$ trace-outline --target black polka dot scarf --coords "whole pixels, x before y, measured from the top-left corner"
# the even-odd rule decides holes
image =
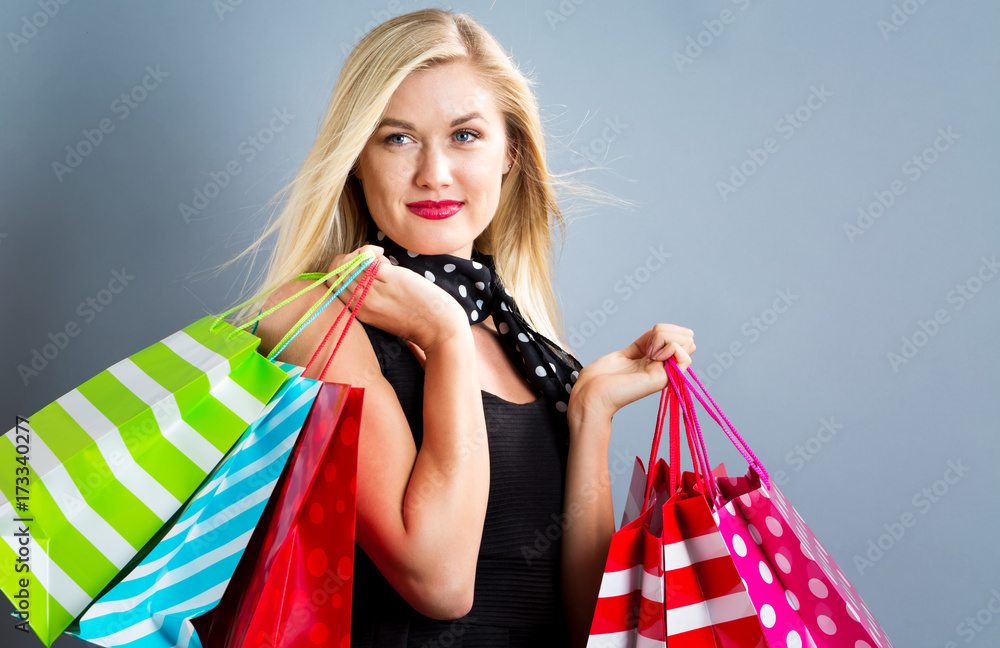
[[[406,250],[386,236],[368,217],[368,243],[384,248],[386,256],[392,264],[408,268],[438,285],[458,301],[468,313],[470,325],[481,322],[491,315],[499,335],[502,348],[529,383],[545,398],[563,423],[563,442],[567,441],[565,419],[570,393],[582,367],[579,361],[554,342],[532,328],[523,318],[516,304],[496,273],[492,257],[474,252],[472,260],[450,255],[422,255]]]

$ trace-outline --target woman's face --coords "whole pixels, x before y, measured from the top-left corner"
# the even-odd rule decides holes
[[[382,121],[361,152],[357,171],[372,218],[388,237],[408,250],[421,254],[450,254],[470,259],[475,238],[489,225],[498,207],[502,177],[513,160],[508,151],[504,120],[489,89],[468,64],[456,62],[413,73],[400,84],[388,104]],[[428,201],[447,204],[420,208],[420,204]]]

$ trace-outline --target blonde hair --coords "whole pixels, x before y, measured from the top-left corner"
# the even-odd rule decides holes
[[[242,322],[256,313],[267,291],[287,282],[302,272],[326,271],[335,256],[363,246],[366,234],[366,205],[361,187],[352,170],[397,87],[412,72],[455,61],[468,62],[492,89],[499,110],[504,116],[508,142],[515,163],[502,181],[498,207],[493,220],[473,244],[476,251],[493,256],[497,272],[527,321],[537,330],[553,340],[561,339],[561,318],[552,285],[552,232],[564,235],[565,221],[556,199],[556,189],[561,186],[577,194],[591,197],[606,195],[549,173],[545,157],[545,139],[532,82],[519,70],[497,40],[469,15],[438,9],[423,9],[391,18],[366,34],[346,59],[314,143],[297,175],[272,201],[290,191],[290,197],[279,215],[252,245],[222,267],[250,254],[254,257],[267,239],[277,232],[276,241],[253,304],[235,315]]]

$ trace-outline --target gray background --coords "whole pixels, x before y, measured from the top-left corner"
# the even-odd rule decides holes
[[[453,2],[482,21],[537,80],[555,172],[581,168],[571,149],[589,154],[606,167],[583,178],[637,204],[633,210],[599,206],[575,212],[558,266],[558,290],[572,347],[584,363],[628,344],[656,322],[678,323],[697,332],[693,370],[711,380],[711,392],[849,577],[897,646],[998,645],[1000,580],[997,553],[997,419],[999,278],[977,279],[985,258],[1000,254],[996,152],[1000,7],[990,0],[799,2],[546,0],[541,2]],[[348,48],[377,21],[431,4],[411,1],[243,3],[222,14],[209,2],[70,2],[23,44],[10,41],[40,9],[38,2],[5,0],[0,12],[0,119],[0,273],[4,277],[0,411],[5,429],[108,366],[210,312],[219,312],[239,297],[246,267],[213,276],[210,270],[242,249],[265,221],[264,204],[294,173],[310,145]],[[616,415],[611,450],[616,516],[622,511],[633,456],[648,455],[657,401],[651,396]],[[197,218],[186,222],[178,208],[233,159],[242,169]],[[58,178],[52,167],[106,117],[115,126],[76,168]],[[80,330],[27,385],[17,370],[71,322]],[[854,560],[908,512],[916,522],[873,564],[860,571]],[[294,117],[251,161],[240,146],[283,108]],[[851,237],[844,229],[897,180],[906,192]],[[168,74],[126,117],[114,101],[141,83],[148,66]],[[710,457],[740,474],[746,466],[706,416]],[[933,145],[940,128],[959,136],[917,178],[903,166]],[[98,313],[79,309],[122,270],[135,278]],[[717,186],[743,163],[753,176],[724,197]],[[951,460],[967,467],[954,484],[939,483],[935,502],[921,494],[945,476]],[[0,645],[38,645],[5,622],[0,620]],[[905,337],[915,343],[913,356],[894,366],[887,354],[903,354]],[[764,163],[746,162],[770,137],[775,141]],[[689,62],[677,63],[692,38],[705,46]],[[662,265],[652,260],[650,247],[670,256]],[[797,129],[780,120],[800,109]],[[944,324],[926,324],[940,309]],[[840,428],[821,433],[824,418]]]

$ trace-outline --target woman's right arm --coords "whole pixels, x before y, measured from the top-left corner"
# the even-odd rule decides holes
[[[489,492],[489,454],[473,338],[463,310],[446,292],[409,270],[391,266],[385,259],[359,312],[358,318],[411,341],[425,353],[422,446],[418,454],[412,433],[392,386],[385,380],[365,331],[358,324],[351,325],[325,379],[366,389],[360,432],[357,489],[357,540],[397,592],[420,613],[439,620],[463,617],[472,606],[476,567]],[[305,367],[341,309],[334,303],[310,324],[280,355],[278,359]],[[267,352],[324,291],[316,289],[262,320],[257,332],[262,339],[261,350]],[[310,374],[318,378],[344,323],[339,324]],[[275,290],[265,306],[265,310],[302,288],[298,281]]]

